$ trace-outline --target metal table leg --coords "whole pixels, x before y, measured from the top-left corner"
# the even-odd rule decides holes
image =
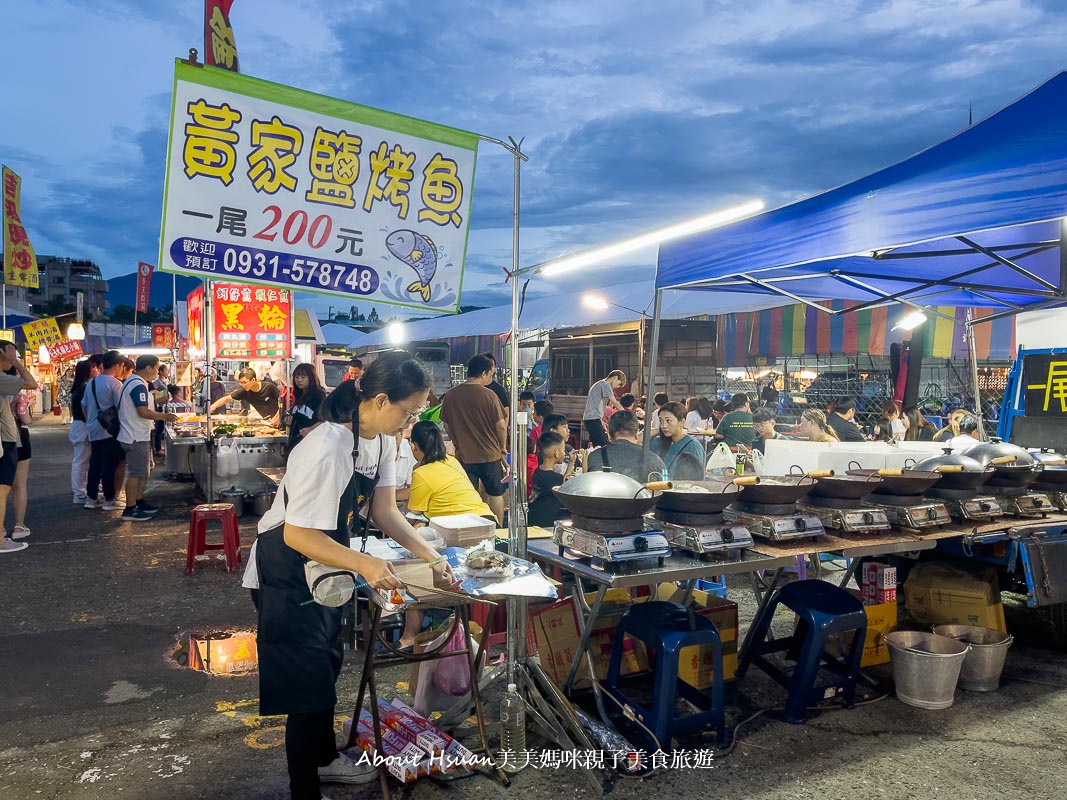
[[[588,648],[594,622],[598,615],[608,588],[602,585],[598,589],[596,598],[582,627],[581,637],[566,679],[562,688],[565,695],[569,695],[582,658]],[[575,588],[575,594],[582,596],[580,601],[576,596],[576,603],[583,606],[585,602],[580,583]],[[580,618],[579,623],[584,622]]]
[[[753,576],[753,587],[757,598],[758,604],[754,619],[758,618],[774,593],[785,571],[785,567],[779,567],[775,571],[770,584],[761,596],[757,589],[759,582],[754,573]],[[750,624],[738,654],[738,662],[741,663],[745,654],[751,645],[751,639],[754,633],[754,626]]]

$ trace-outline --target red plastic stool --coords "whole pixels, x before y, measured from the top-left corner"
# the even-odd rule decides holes
[[[242,560],[240,549],[239,529],[235,506],[229,503],[217,503],[196,505],[191,514],[187,550],[186,573],[192,575],[196,557],[210,550],[224,550],[226,566],[228,572],[234,571]],[[222,544],[206,544],[206,529],[208,520],[217,520],[221,522],[222,530]]]

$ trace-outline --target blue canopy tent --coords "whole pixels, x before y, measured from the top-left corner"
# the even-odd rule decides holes
[[[979,321],[1067,302],[1067,256],[1063,220],[1067,206],[1067,73],[1059,73],[1014,103],[952,137],[901,162],[833,190],[724,227],[661,245],[656,290],[674,288],[775,293],[809,305],[818,298],[868,301],[853,309],[894,301],[912,305],[986,306],[1002,310]]]

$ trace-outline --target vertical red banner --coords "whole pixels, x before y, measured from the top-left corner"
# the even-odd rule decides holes
[[[292,295],[289,290],[263,287],[214,283],[211,304],[214,322],[213,333],[215,358],[242,360],[251,359],[285,359],[292,357],[292,344],[290,336],[292,307]]]
[[[136,307],[137,313],[145,313],[149,310],[150,296],[150,284],[154,266],[144,262],[139,262],[138,266],[137,275]]]
[[[152,347],[161,347],[169,349],[174,349],[175,341],[175,333],[174,329],[171,325],[163,324],[154,324],[152,327]]]
[[[205,64],[239,72],[238,56],[233,29],[229,19],[229,12],[234,0],[205,0],[204,43],[204,60]]]
[[[204,313],[204,286],[202,285],[188,295],[187,300],[188,334],[188,340],[191,359],[198,360],[205,358]]]

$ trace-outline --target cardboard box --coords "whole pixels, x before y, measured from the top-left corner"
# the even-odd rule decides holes
[[[862,603],[865,605],[888,603],[897,601],[897,572],[895,567],[875,562],[866,562],[861,577]]]
[[[885,641],[885,635],[897,628],[898,607],[895,601],[880,603],[864,604],[864,610],[867,617],[867,629],[860,664],[862,668],[890,662],[890,657],[888,647]],[[854,636],[850,633],[843,636],[833,636],[829,638],[825,651],[839,658],[846,658]],[[862,602],[863,592],[848,588],[849,593]]]
[[[496,524],[476,514],[461,514],[435,517],[429,518],[429,526],[435,530],[448,546],[467,547],[476,545],[485,539],[495,541]]]
[[[905,606],[911,618],[920,625],[963,624],[989,628],[1007,633],[996,568],[991,566],[956,563],[938,563],[924,562],[913,566],[905,584]]]
[[[722,644],[723,682],[733,681],[736,672],[738,656],[738,613],[737,604],[708,592],[695,589],[691,594],[691,605],[697,613],[711,620],[719,631]],[[712,647],[695,645],[681,649],[679,656],[679,677],[698,689],[705,689],[711,687],[714,671]],[[665,583],[658,587],[656,599],[679,603],[685,593],[675,583]]]

